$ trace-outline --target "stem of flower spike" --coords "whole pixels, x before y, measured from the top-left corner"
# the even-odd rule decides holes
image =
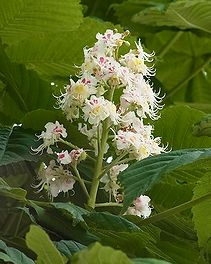
[[[90,192],[90,196],[87,203],[89,207],[94,208],[95,208],[95,206],[96,198],[100,180],[101,170],[102,172],[103,159],[106,147],[107,137],[108,139],[109,125],[109,121],[110,120],[106,119],[103,124],[103,130],[101,142],[100,146],[101,146],[97,159],[96,163],[94,176],[92,182],[92,184]]]
[[[100,147],[101,148],[97,150],[99,151],[96,163],[94,176],[92,182],[90,193],[90,197],[89,197],[87,205],[91,208],[95,209],[95,204],[97,195],[98,187],[99,187],[100,177],[102,172],[103,162],[103,158],[105,153],[109,130],[109,118],[106,118],[104,122],[102,123],[103,127],[101,142],[100,143],[100,138],[98,136],[98,142]],[[109,92],[108,95],[108,100],[112,102],[113,98],[115,87],[112,87]]]

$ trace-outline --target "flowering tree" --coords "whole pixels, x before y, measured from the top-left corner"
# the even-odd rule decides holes
[[[211,153],[210,126],[210,109],[210,24],[211,8],[210,1],[173,1],[153,2],[131,0],[117,1],[64,0],[18,1],[2,0],[0,4],[0,140],[0,208],[2,215],[0,222],[0,260],[4,263],[91,263],[159,263],[177,263],[186,264],[210,262],[210,248],[211,226],[208,220],[211,216],[210,203],[210,157]]]

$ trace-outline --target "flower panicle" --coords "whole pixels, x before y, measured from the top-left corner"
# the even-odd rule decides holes
[[[166,151],[166,147],[161,145],[161,139],[153,136],[153,126],[144,123],[147,118],[154,120],[159,118],[159,112],[163,107],[162,102],[163,96],[160,95],[160,91],[156,92],[153,87],[150,78],[156,74],[154,66],[154,51],[150,53],[146,52],[143,47],[140,38],[135,44],[135,48],[129,48],[125,54],[119,54],[119,48],[123,45],[130,46],[130,43],[125,39],[129,34],[129,30],[121,33],[116,30],[108,29],[103,33],[96,33],[96,41],[92,47],[84,47],[83,51],[84,59],[81,65],[77,66],[78,72],[76,78],[71,76],[69,82],[56,98],[58,107],[62,110],[67,120],[78,124],[78,130],[87,137],[87,138],[97,160],[100,152],[107,156],[108,150],[113,149],[113,158],[118,160],[121,153],[125,153],[124,159],[130,162],[121,163],[121,159],[110,168],[101,179],[101,184],[104,190],[109,193],[109,200],[113,199],[118,202],[120,195],[124,196],[120,183],[118,182],[117,175],[126,168],[133,162],[144,159],[150,156],[159,154]],[[72,190],[75,178],[71,178],[71,170],[75,169],[79,162],[86,158],[86,152],[81,148],[70,150],[66,149],[56,152],[58,166],[52,163],[43,170],[39,177],[40,183],[36,186],[42,189],[45,184],[53,197],[57,196],[61,191]],[[46,148],[48,154],[53,154],[52,146],[63,139],[67,137],[67,130],[57,121],[54,123],[50,122],[45,125],[46,130],[36,137],[44,142],[32,151],[42,154]],[[144,217],[148,217],[150,210],[149,202],[145,196],[141,196],[135,200],[129,211],[134,214]],[[104,147],[102,148],[101,141],[105,139],[103,133],[106,133],[108,138]],[[64,188],[64,184],[67,179],[67,174],[69,178]],[[141,209],[142,204],[144,208]]]

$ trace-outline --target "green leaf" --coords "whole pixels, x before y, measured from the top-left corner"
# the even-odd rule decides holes
[[[58,1],[54,0],[42,0],[38,1],[18,0],[20,1],[12,0],[9,1],[5,0],[0,1],[0,8],[1,12],[0,17],[0,35],[3,39],[9,43],[17,41],[33,35],[40,35],[47,32],[55,32],[55,33],[74,30],[79,26],[82,20],[82,8],[79,3],[79,0],[73,0],[69,1],[63,0]]]
[[[137,196],[143,194],[153,186],[154,184],[159,182],[164,176],[178,168],[182,166],[190,164],[198,160],[208,157],[210,157],[211,153],[211,149],[197,149],[199,150],[192,149],[187,150],[182,150],[174,151],[167,153],[161,154],[157,156],[149,157],[133,164],[127,169],[121,173],[119,178],[124,189],[125,196],[124,199],[124,208],[127,208]]]
[[[3,259],[4,261],[11,262],[17,264],[34,264],[34,261],[18,250],[14,248],[10,247],[6,247],[8,246],[1,240],[0,241],[0,249],[4,251],[5,253],[0,252],[0,259]]]
[[[172,106],[174,107],[169,107],[165,109],[161,112],[161,118],[155,122],[154,127],[154,135],[162,138],[162,142],[164,145],[168,144],[168,148],[176,150],[177,149],[192,148],[211,147],[211,139],[206,137],[202,137],[198,138],[193,135],[193,125],[203,117],[204,113],[198,110],[185,106]]]
[[[77,252],[82,250],[86,248],[87,247],[75,241],[69,240],[60,240],[62,241],[54,242],[54,243],[58,250],[64,255],[68,258],[70,259],[70,257]]]
[[[166,6],[165,2],[169,2],[170,0],[160,1],[154,1],[134,0],[128,0],[126,1],[122,1],[119,3],[114,3],[112,6],[115,12],[115,14],[118,18],[118,22],[124,27],[129,29],[133,34],[138,35],[139,35],[141,31],[142,37],[144,33],[151,32],[152,28],[149,29],[146,25],[143,26],[138,23],[136,23],[132,21],[132,17],[139,12],[146,10],[151,7],[155,7],[159,10],[164,10]]]
[[[163,241],[159,241],[159,247],[162,252],[167,254],[167,255],[173,259],[174,260],[170,262],[173,264],[198,264],[199,252],[196,247],[196,245],[192,242],[194,241],[184,241],[182,238],[178,239],[171,235],[170,236],[166,236],[164,235]]]
[[[83,263],[90,264],[111,264],[115,263],[128,264],[132,264],[132,261],[128,258],[126,254],[119,250],[116,250],[110,247],[106,247],[99,244],[100,243],[95,243],[93,246],[88,249],[83,250],[75,255],[73,256],[72,263],[75,264],[79,264]]]
[[[197,205],[192,208],[193,218],[194,225],[197,232],[199,246],[201,247],[205,247],[211,237],[211,218],[210,201],[206,201]],[[210,173],[206,173],[200,180],[194,189],[194,194],[193,198],[198,198],[210,192],[211,184],[211,177]]]
[[[45,231],[39,227],[34,225],[31,225],[29,231],[26,236],[26,242],[27,246],[37,254],[37,264],[52,264],[52,263],[56,264],[60,264],[65,263],[65,262],[61,255],[54,245]]]
[[[114,24],[107,22],[102,22],[93,18],[86,17],[78,29],[74,31],[57,32],[55,35],[55,32],[44,34],[38,37],[30,37],[20,42],[18,42],[8,46],[7,53],[13,62],[24,63],[27,67],[27,68],[35,70],[41,76],[51,82],[53,82],[61,88],[68,83],[69,76],[74,74],[80,70],[73,65],[78,65],[82,64],[84,54],[83,53],[83,49],[85,46],[89,47],[93,45],[96,40],[95,36],[97,32],[104,32],[108,28],[114,28]]]
[[[33,216],[38,224],[39,224],[66,240],[73,240],[82,244],[87,245],[98,240],[98,237],[92,234],[87,230],[87,226],[82,222],[80,222],[76,225],[73,226],[74,223],[72,218],[71,214],[70,214],[64,210],[60,210],[53,208],[49,207],[50,203],[48,203],[44,204],[44,208],[41,207],[37,205],[31,201],[30,203],[31,207],[36,211],[34,213],[33,211]]]
[[[197,29],[207,33],[211,33],[211,5],[210,1],[205,0],[203,1],[186,1],[182,0],[184,1],[179,1],[170,3],[166,11],[164,12],[156,8],[150,8],[147,10],[142,11],[134,16],[133,19],[134,22],[144,24],[156,26],[161,26],[176,27],[182,29]]]
[[[7,254],[0,252],[0,260],[3,260],[4,262],[8,262],[16,264],[16,263],[12,258],[11,260],[11,256],[10,258]]]
[[[113,215],[106,212],[98,212],[94,213],[90,213],[89,215],[85,215],[84,218],[86,222],[90,229],[91,228],[95,229],[112,230],[118,232],[125,232],[123,231],[129,232],[136,231],[140,231],[140,228],[139,228],[134,224],[120,216]]]
[[[163,30],[155,34],[149,31],[147,35],[143,36],[145,41],[145,44],[149,50],[154,50],[157,56],[155,57],[157,74],[156,77],[160,83],[154,83],[154,88],[162,86],[167,95],[163,100],[172,99],[175,101],[186,101],[189,103],[209,103],[211,99],[211,92],[209,88],[211,82],[210,73],[211,69],[210,65],[211,39],[207,36],[201,35],[199,36],[191,32],[184,31],[175,32],[175,30]],[[174,74],[172,74],[172,67],[174,70]]]
[[[133,263],[136,264],[169,264],[171,263],[161,260],[153,259],[139,258],[135,258],[137,259],[132,259]]]
[[[159,231],[155,226],[154,228],[148,227],[142,227],[140,228],[135,224],[122,217],[114,215],[104,212],[100,213],[90,213],[90,215],[85,215],[84,218],[88,227],[88,230],[93,234],[97,236],[104,245],[107,245],[120,250],[131,256],[137,257],[146,256],[157,256],[169,260],[168,255],[162,253],[157,246],[156,242],[159,240]]]
[[[13,188],[8,185],[1,177],[0,180],[0,195],[7,197],[8,197],[21,201],[25,201],[25,196],[26,198],[27,191],[21,188]]]
[[[79,222],[84,222],[83,215],[85,215],[89,213],[88,211],[83,208],[80,207],[73,204],[69,202],[70,203],[65,203],[59,202],[61,203],[57,202],[59,203],[51,203],[52,206],[57,209],[66,211],[67,212],[70,214],[73,220],[73,223],[74,225],[78,223]]]
[[[194,125],[193,130],[193,134],[196,136],[206,136],[210,137],[211,135],[211,114],[209,114],[204,116],[195,124]]]
[[[18,123],[19,123],[24,114],[38,108],[53,109],[53,101],[52,90],[50,84],[40,79],[35,72],[30,70],[26,70],[25,66],[16,64],[10,62],[4,51],[4,50],[2,45],[0,41],[0,58],[1,62],[0,67],[0,78],[5,85],[3,90],[0,95],[0,113],[2,113],[6,116]]]
[[[0,166],[3,165],[9,164],[14,162],[18,162],[26,160],[29,161],[34,161],[38,160],[38,157],[30,153],[31,146],[34,145],[35,140],[35,136],[26,132],[26,131],[19,127],[0,127],[0,139],[1,143],[0,148]]]

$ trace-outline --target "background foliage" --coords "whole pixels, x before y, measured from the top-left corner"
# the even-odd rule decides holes
[[[142,263],[151,264],[174,263],[178,264],[211,263],[211,222],[210,191],[211,165],[210,161],[211,133],[211,64],[211,2],[207,0],[152,1],[136,0],[59,0],[41,0],[37,1],[25,0],[0,0],[0,139],[1,143],[0,148],[0,208],[1,212],[0,227],[0,260],[12,263],[59,263]],[[45,192],[35,194],[30,184],[35,181],[39,160],[49,158],[30,155],[30,147],[36,145],[34,134],[39,132],[46,122],[58,120],[64,123],[64,118],[60,112],[54,108],[55,100],[52,94],[58,94],[76,69],[73,65],[81,64],[83,55],[82,48],[94,44],[96,32],[103,32],[108,28],[129,29],[134,40],[140,37],[147,50],[156,52],[155,66],[157,70],[156,78],[153,78],[154,88],[165,94],[165,106],[161,113],[161,118],[153,124],[155,135],[162,137],[163,144],[168,144],[168,149],[174,151],[155,157],[151,157],[137,163],[120,176],[120,180],[125,189],[125,208],[136,196],[146,192],[153,199],[154,215],[148,219],[142,220],[138,217],[117,215],[120,210],[108,208],[106,212],[98,211],[90,212],[83,208],[83,195],[66,198],[60,196],[52,203],[48,201]],[[65,126],[76,144],[84,143],[85,139],[78,133],[76,128],[66,122]],[[80,170],[92,174],[92,164],[86,163]]]

